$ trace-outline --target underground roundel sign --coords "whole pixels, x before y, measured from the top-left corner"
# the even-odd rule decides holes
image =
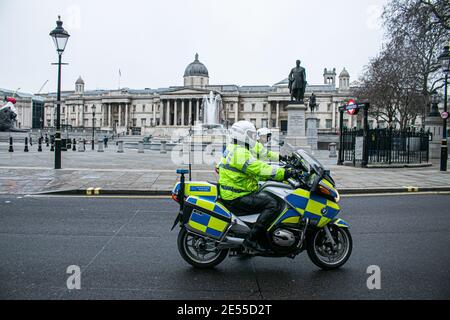
[[[347,103],[345,107],[346,112],[350,115],[356,115],[358,113],[359,109],[358,105],[356,103],[353,99],[350,99]]]

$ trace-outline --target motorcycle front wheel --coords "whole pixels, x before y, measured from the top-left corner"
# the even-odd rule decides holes
[[[182,226],[178,235],[178,239],[177,243],[180,254],[185,261],[197,268],[213,268],[224,260],[228,254],[228,250],[220,250],[216,248],[214,240],[202,237],[189,232]]]
[[[337,269],[346,263],[350,256],[352,251],[352,238],[348,228],[341,228],[334,225],[327,226],[335,242],[334,247],[327,237],[325,229],[318,229],[311,233],[307,241],[307,249],[308,255],[312,262],[319,267],[325,270]]]

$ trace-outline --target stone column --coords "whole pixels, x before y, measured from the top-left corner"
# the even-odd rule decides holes
[[[160,126],[163,126],[164,122],[164,103],[162,99],[160,101]]]
[[[269,100],[267,104],[268,108],[268,128],[271,128],[272,127],[271,122],[271,104]]]
[[[166,102],[166,126],[170,126],[170,99],[167,99]]]
[[[174,115],[173,119],[174,119],[173,125],[176,126],[178,125],[178,99],[175,99],[174,102]]]
[[[188,114],[189,112],[188,117],[188,125],[190,126],[192,122],[192,99],[189,99],[189,107]]]
[[[235,109],[235,123],[238,122],[239,116],[238,118],[239,106],[239,102],[236,102]]]
[[[128,102],[126,105],[125,103],[125,118],[124,116],[125,120],[125,126],[126,130],[128,127],[128,123],[129,125],[128,120],[128,104],[129,106]]]
[[[122,113],[121,115],[122,106],[120,103],[118,106],[118,126],[119,128],[122,124]]]
[[[199,115],[200,111],[199,113],[200,109],[199,111],[200,107],[200,99],[197,99],[196,108],[196,122],[198,123],[200,119],[199,120]]]
[[[185,102],[183,98],[181,101],[181,126],[185,126],[185,106],[184,102]]]
[[[154,103],[152,103],[153,115],[153,126],[156,126],[156,104]]]
[[[336,127],[336,109],[337,111],[336,105],[337,107],[337,102],[334,102],[332,108],[332,128],[335,129]]]
[[[111,103],[108,103],[108,127],[112,128],[112,118],[111,107]]]
[[[279,103],[277,100],[276,107],[276,127],[278,128],[280,127],[279,120],[279,116],[280,112],[279,107]]]

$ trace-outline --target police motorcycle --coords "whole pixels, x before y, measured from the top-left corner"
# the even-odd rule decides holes
[[[180,180],[172,190],[172,199],[179,203],[180,209],[172,228],[179,224],[180,228],[177,241],[179,253],[185,261],[197,268],[210,268],[219,264],[228,256],[244,256],[285,257],[294,258],[305,250],[311,261],[320,268],[327,270],[339,268],[346,263],[352,253],[352,240],[348,223],[337,217],[340,212],[339,202],[340,197],[330,173],[313,156],[301,149],[295,151],[289,146],[291,153],[281,165],[298,170],[299,174],[283,183],[271,181],[260,183],[259,192],[268,193],[278,201],[280,213],[267,229],[266,237],[260,241],[266,251],[254,251],[243,246],[244,240],[260,214],[241,215],[237,212],[231,212],[220,202],[219,188],[217,183],[185,181],[186,170],[176,170],[181,175]]]

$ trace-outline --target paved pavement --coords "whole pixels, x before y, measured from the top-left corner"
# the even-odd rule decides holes
[[[304,253],[295,259],[255,258],[250,259],[228,258],[214,270],[204,271],[193,269],[179,255],[176,244],[177,231],[169,232],[176,210],[174,201],[163,199],[90,198],[68,197],[34,197],[0,196],[0,299],[274,299],[449,299],[450,229],[449,211],[450,195],[412,195],[375,197],[362,196],[344,197],[341,204],[343,210],[342,217],[350,222],[354,243],[354,252],[344,268],[329,272],[318,270]],[[381,268],[381,290],[369,290],[366,285],[367,267],[375,264]],[[68,265],[81,266],[81,290],[68,290],[66,286]]]
[[[0,144],[0,194],[25,194],[69,190],[80,190],[85,191],[88,187],[100,188],[105,192],[109,191],[128,192],[165,192],[170,191],[178,178],[175,172],[176,168],[182,167],[187,168],[188,159],[183,159],[181,154],[173,153],[161,154],[157,151],[146,150],[143,154],[138,153],[136,149],[125,149],[125,153],[118,153],[114,145],[102,153],[96,151],[76,152],[71,151],[63,152],[62,159],[63,170],[53,170],[54,154],[45,147],[43,152],[37,152],[37,145],[33,145],[28,153],[23,152],[20,146],[16,146],[16,151],[12,153],[7,152],[7,144]],[[322,163],[330,169],[339,189],[351,192],[372,192],[378,189],[397,189],[402,190],[409,186],[424,188],[446,188],[450,191],[449,172],[440,172],[437,162],[432,167],[416,168],[365,169],[336,165],[336,159],[330,159],[326,151],[316,151],[316,155]],[[192,157],[194,162],[192,178],[196,180],[206,180],[215,181],[217,177],[213,170],[214,159],[211,155],[203,157],[199,154],[193,152]]]

